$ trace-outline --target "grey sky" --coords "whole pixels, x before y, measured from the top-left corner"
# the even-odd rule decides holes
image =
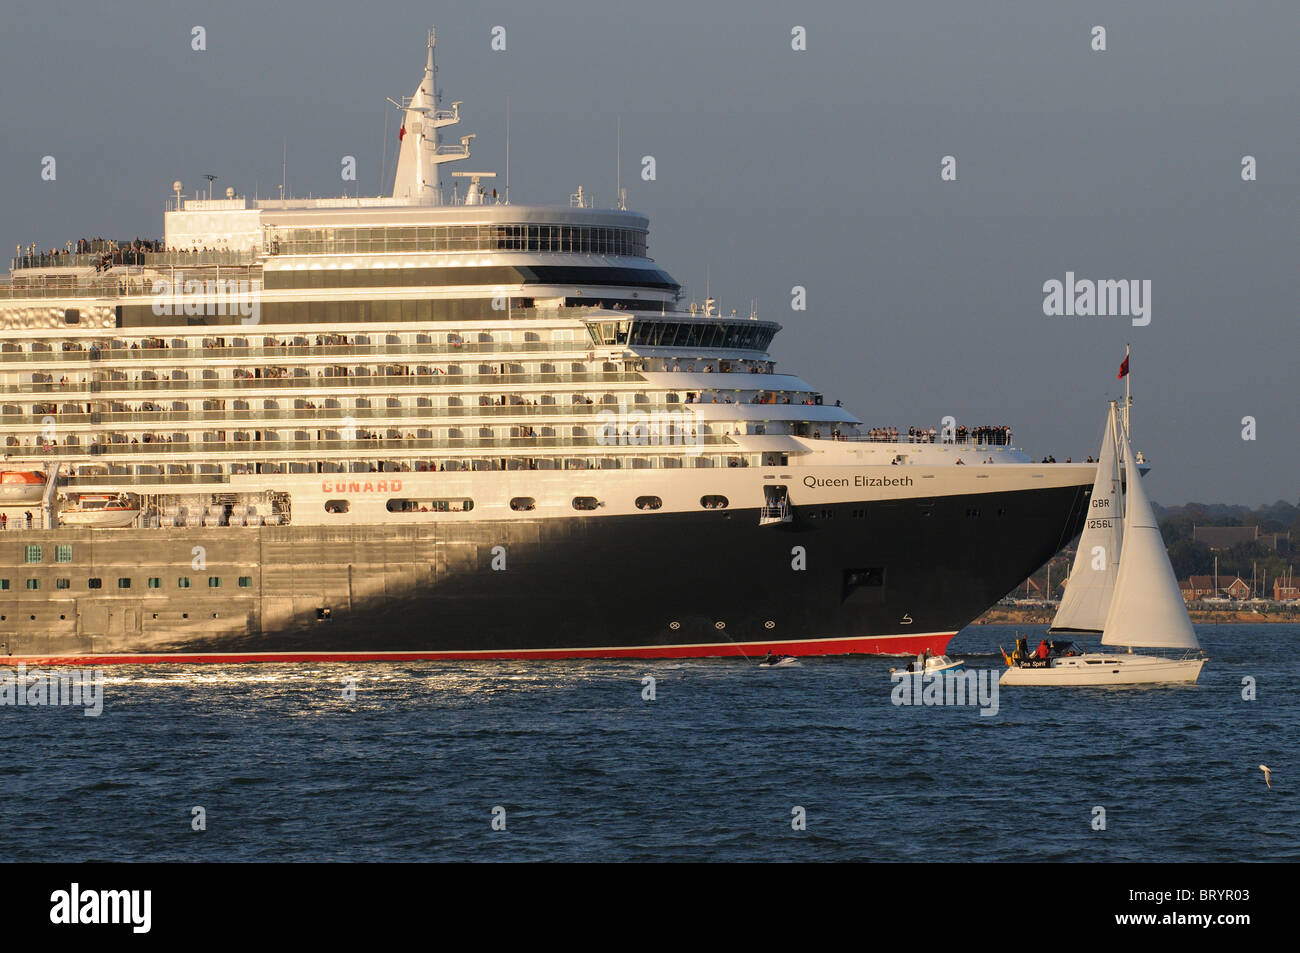
[[[614,200],[616,119],[622,116],[623,176],[631,207],[651,215],[651,254],[701,299],[707,272],[725,311],[750,307],[786,326],[773,347],[776,359],[876,425],[936,425],[947,413],[970,425],[1010,423],[1030,454],[1081,457],[1094,450],[1126,340],[1134,344],[1135,440],[1155,464],[1148,487],[1158,502],[1297,500],[1300,468],[1297,381],[1298,122],[1300,5],[1291,0],[1242,4],[1201,0],[1173,4],[916,2],[880,5],[679,2],[417,3],[122,3],[109,5],[19,4],[8,7],[0,40],[0,101],[6,126],[0,149],[0,247],[92,237],[160,236],[162,206],[176,177],[192,192],[210,171],[241,192],[275,195],[286,136],[292,193],[341,194],[340,157],[356,155],[362,192],[378,192],[386,96],[410,95],[421,75],[425,29],[438,26],[438,81],[447,101],[464,100],[462,132],[477,132],[470,168],[504,172],[505,98],[510,97],[512,200],[563,203],[580,183],[603,205]],[[1046,318],[1041,285],[1070,270],[1080,277],[1151,279],[1152,324],[1133,328],[1127,318]],[[940,182],[940,158],[956,156],[958,181]],[[206,27],[208,52],[190,51],[190,27]],[[1107,27],[1108,51],[1090,51],[1092,25]],[[790,310],[791,286],[808,288],[808,311]],[[658,181],[639,180],[641,156],[656,157]],[[1259,181],[1241,181],[1240,159],[1257,157]],[[56,156],[58,181],[40,181],[40,159]],[[791,51],[790,28],[807,27],[808,51]],[[491,27],[507,27],[507,52],[490,50]],[[1258,440],[1240,439],[1245,415],[1258,419]],[[397,140],[396,112],[388,124],[390,165]]]

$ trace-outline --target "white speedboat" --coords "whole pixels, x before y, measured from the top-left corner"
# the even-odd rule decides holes
[[[1045,658],[1018,650],[1000,679],[1000,685],[1082,686],[1196,682],[1205,662],[1165,548],[1164,542],[1141,482],[1130,441],[1112,402],[1091,502],[1094,513],[1103,513],[1087,521],[1062,605],[1052,625],[1052,631],[1093,631],[1100,625],[1103,652],[1044,651]],[[1135,654],[1133,647],[1155,648],[1182,653],[1179,657]],[[1118,446],[1128,478],[1125,487],[1116,469]],[[1114,504],[1122,496],[1125,509],[1122,522],[1114,517]]]
[[[773,667],[797,664],[799,660],[797,657],[786,655],[775,656],[767,655],[758,663],[760,667]]]
[[[122,496],[116,497],[104,495],[83,495],[73,508],[63,510],[59,515],[59,522],[72,526],[87,526],[95,528],[122,528],[134,525],[140,514],[140,507]]]
[[[914,673],[918,672],[925,675],[963,670],[965,666],[965,659],[953,659],[945,655],[925,657],[923,661],[919,660],[911,663],[910,671]],[[891,668],[891,674],[901,670]]]

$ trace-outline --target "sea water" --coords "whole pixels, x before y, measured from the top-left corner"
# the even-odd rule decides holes
[[[991,717],[973,705],[896,705],[889,670],[906,660],[864,657],[804,659],[800,665],[764,669],[747,660],[522,662],[112,667],[104,670],[102,714],[87,718],[80,707],[0,706],[0,739],[8,756],[0,850],[5,860],[872,860],[1183,861],[1300,859],[1300,625],[1198,626],[1209,660],[1197,685],[1135,688],[1002,688]],[[1018,632],[1037,644],[1043,628],[975,626],[956,637],[948,652],[995,678]],[[1270,790],[1260,763],[1274,769]]]

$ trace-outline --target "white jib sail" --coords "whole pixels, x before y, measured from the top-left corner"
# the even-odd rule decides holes
[[[1120,479],[1116,446],[1117,419],[1113,402],[1110,407],[1087,517],[1061,603],[1050,630],[1098,633],[1103,631],[1111,602],[1119,564],[1122,538],[1120,505],[1121,501]]]
[[[1147,498],[1127,434],[1121,433],[1120,442],[1127,479],[1122,553],[1114,592],[1101,641],[1104,645],[1188,649],[1200,648],[1168,556],[1164,542]]]

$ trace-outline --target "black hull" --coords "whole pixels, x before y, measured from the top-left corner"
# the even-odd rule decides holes
[[[186,559],[191,542],[205,544],[210,567],[234,564],[258,579],[258,589],[136,595],[131,602],[106,593],[107,617],[95,616],[103,607],[81,598],[76,625],[65,619],[59,632],[24,626],[34,602],[11,606],[1,630],[11,661],[282,660],[306,659],[748,655],[771,650],[802,654],[941,652],[950,637],[1042,565],[1079,531],[1086,513],[1089,486],[797,508],[792,522],[761,525],[758,510],[737,510],[430,524],[421,527],[269,528],[169,534]],[[294,566],[292,610],[273,619],[272,604],[283,600],[272,575],[287,557]],[[143,548],[159,538],[157,530],[100,531],[120,543],[131,533]],[[177,562],[151,570],[146,556],[135,573],[175,574]],[[182,623],[176,618],[186,599],[196,608]],[[222,551],[227,540],[244,546],[244,555]],[[97,568],[106,578],[124,569]],[[795,569],[801,546],[806,569]]]

